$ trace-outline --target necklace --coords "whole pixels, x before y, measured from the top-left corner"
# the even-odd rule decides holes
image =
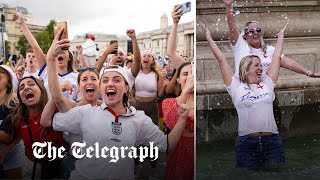
[[[38,116],[35,120],[32,116],[29,116],[29,117],[34,123],[35,124],[37,125],[39,120],[40,120],[40,117],[42,116]]]

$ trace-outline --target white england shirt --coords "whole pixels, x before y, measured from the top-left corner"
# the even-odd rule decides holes
[[[98,142],[100,148],[107,146],[109,149],[113,147],[136,147],[142,144],[149,145],[149,142],[154,142],[154,146],[156,146],[162,151],[166,151],[167,147],[167,136],[155,125],[149,117],[145,115],[143,111],[138,111],[132,106],[128,109],[127,114],[119,116],[119,121],[121,124],[121,134],[117,135],[112,131],[112,124],[115,120],[115,116],[105,109],[107,105],[103,103],[101,106],[92,106],[90,105],[78,106],[64,113],[56,113],[53,119],[52,125],[54,130],[59,131],[66,131],[75,134],[82,134],[83,140],[87,145],[86,147],[91,146],[95,147],[94,143]],[[71,172],[70,179],[134,179],[134,159],[127,157],[121,158],[115,163],[110,163],[110,155],[106,158],[97,158],[94,156],[91,158],[82,158],[77,161],[75,165],[75,170]]]
[[[273,109],[273,102],[275,98],[274,90],[274,86],[273,82],[267,74],[264,74],[259,84],[251,84],[241,83],[239,78],[236,76],[233,77],[231,85],[227,87],[227,91],[232,98],[233,103],[237,111],[239,121],[238,132],[238,136],[243,136],[251,133],[260,132],[271,132],[275,134],[278,134],[277,126],[274,118]]]
[[[70,90],[63,92],[63,96],[70,100],[74,102],[77,102],[81,100],[82,96],[82,94],[78,88],[77,84],[78,72],[69,72],[65,74],[58,74],[59,79],[61,86],[67,80],[71,82],[72,86],[72,87]],[[43,81],[49,97],[51,96],[51,94],[49,90],[48,81],[48,75],[47,68],[46,64],[40,69],[39,74],[39,76]]]

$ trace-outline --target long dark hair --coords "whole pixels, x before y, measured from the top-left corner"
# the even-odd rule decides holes
[[[41,93],[40,100],[38,104],[37,103],[37,108],[43,110],[45,106],[48,101],[48,96],[46,90],[42,81],[32,76],[28,77],[24,77],[19,83],[18,88],[17,98],[18,96],[19,103],[17,107],[13,109],[12,113],[11,114],[11,120],[13,127],[13,132],[14,138],[20,137],[20,133],[19,128],[21,120],[28,121],[28,119],[29,113],[28,108],[22,101],[19,91],[20,83],[25,79],[29,78],[34,80],[34,81],[40,89]],[[46,135],[46,128],[43,127],[42,135]]]
[[[188,65],[191,65],[191,62],[184,62],[184,63],[180,65],[177,71],[177,78],[180,78],[181,72],[184,67]],[[178,96],[180,95],[182,91],[181,84],[180,85],[177,81],[175,87],[175,95]]]

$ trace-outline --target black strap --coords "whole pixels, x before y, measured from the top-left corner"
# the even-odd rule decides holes
[[[23,119],[26,124],[27,125],[30,138],[32,145],[34,142],[34,141],[31,129],[29,122],[27,118],[23,118]],[[35,158],[33,166],[32,176],[32,180],[36,179],[35,178],[35,175],[37,162],[37,158]]]

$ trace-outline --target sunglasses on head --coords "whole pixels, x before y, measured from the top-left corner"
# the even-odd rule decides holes
[[[94,70],[98,68],[98,66],[96,65],[92,66],[83,66],[78,68],[77,71],[81,71],[90,70]]]
[[[253,29],[247,30],[248,35],[249,34],[254,34],[255,32],[260,33],[261,33],[262,29],[261,31],[261,28],[255,28],[257,29]]]

